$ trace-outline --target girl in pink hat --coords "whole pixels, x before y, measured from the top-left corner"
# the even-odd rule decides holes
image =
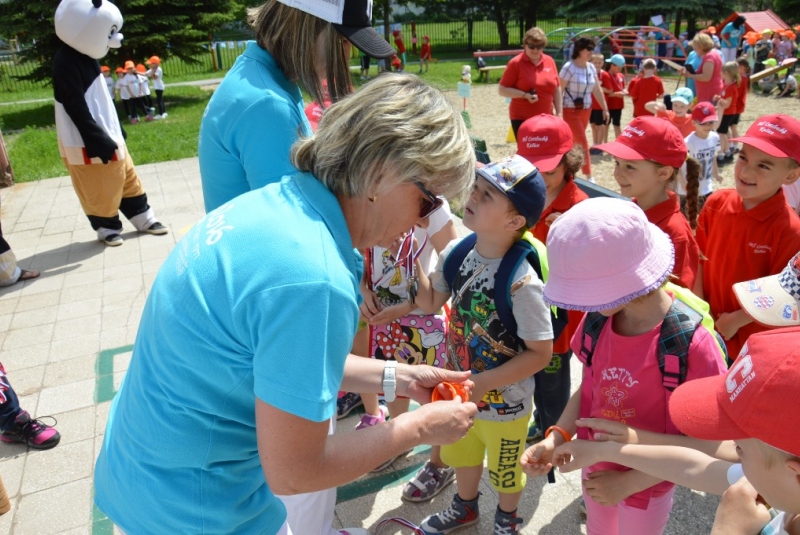
[[[703,377],[721,375],[726,369],[723,355],[712,331],[699,322],[693,331],[680,331],[689,338],[680,373],[670,374],[677,362],[664,356],[664,372],[659,367],[659,344],[674,340],[676,331],[665,332],[664,324],[670,325],[677,310],[686,310],[684,297],[678,299],[675,287],[667,283],[674,263],[674,249],[668,236],[649,221],[635,204],[618,199],[598,198],[581,202],[557,219],[551,227],[547,242],[550,273],[544,288],[544,297],[547,304],[588,312],[572,341],[572,350],[584,364],[582,387],[572,396],[557,423],[546,430],[544,440],[527,450],[520,461],[529,475],[544,475],[552,468],[552,454],[556,447],[570,440],[577,431],[579,438],[593,439],[592,430],[575,426],[578,418],[600,418],[662,434],[679,434],[668,413],[667,402],[675,385]],[[582,475],[588,534],[663,533],[672,507],[674,485],[617,464],[603,462],[584,469]]]
[[[675,248],[675,260],[673,274],[677,279],[676,283],[690,290],[694,288],[699,268],[699,248],[694,238],[692,229],[696,227],[699,210],[699,177],[702,169],[698,161],[690,157],[683,137],[677,127],[667,120],[652,116],[642,116],[634,119],[614,142],[598,145],[597,148],[614,156],[616,162],[614,176],[623,195],[631,198],[643,210],[649,221],[657,226],[669,236]],[[678,181],[684,181],[682,169],[685,164],[686,211],[688,219],[681,213],[679,197],[673,190]]]

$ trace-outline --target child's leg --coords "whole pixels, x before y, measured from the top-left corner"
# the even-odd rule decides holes
[[[592,146],[594,146],[600,143],[599,132],[600,128],[597,124],[591,123],[592,141]]]
[[[738,121],[734,121],[730,126],[731,138],[737,138],[738,136]],[[732,142],[730,142],[730,150],[733,152],[737,152],[737,150],[736,143]]]
[[[456,477],[457,491],[462,500],[467,501],[472,501],[478,497],[480,483],[483,470],[483,465],[456,468]]]
[[[7,377],[4,369],[0,363],[0,431],[8,431],[14,427],[17,416],[23,412],[20,407],[18,398]]]
[[[720,143],[720,155],[725,156],[729,152],[729,148],[728,135],[725,133],[719,133]]]
[[[597,503],[588,495],[584,488],[583,497],[587,516],[586,523],[587,535],[619,535],[619,521],[618,506],[604,506]],[[585,469],[582,473],[582,477],[585,477]]]
[[[617,505],[618,523],[618,527],[619,533],[644,533],[656,535],[662,534],[668,521],[673,504],[673,500],[674,488],[665,495],[651,498],[646,510],[630,507],[623,502]]]
[[[49,449],[56,446],[60,440],[60,435],[54,427],[46,425],[38,420],[32,419],[27,411],[21,409],[18,397],[9,382],[1,362],[0,365],[0,432],[0,441],[8,443],[21,443],[35,449]]]
[[[156,91],[157,103],[159,111],[159,114],[163,116],[166,112],[165,107],[163,96],[164,90],[157,89]]]
[[[377,394],[371,393],[360,393],[364,406],[364,410],[366,414],[374,416],[380,416],[380,409],[379,398]]]

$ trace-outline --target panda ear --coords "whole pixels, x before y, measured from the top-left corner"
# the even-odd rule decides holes
[[[92,0],[93,6],[96,8],[100,8],[102,3],[102,0]]]

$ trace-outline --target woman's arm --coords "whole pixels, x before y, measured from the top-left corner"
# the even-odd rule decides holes
[[[554,102],[553,100],[555,111],[555,115],[559,117],[563,117],[563,90],[561,85],[559,84],[556,88],[554,95]]]
[[[529,100],[530,94],[514,87],[510,87],[499,85],[498,88],[499,95],[504,97],[511,98],[519,98]]]
[[[714,69],[714,64],[710,61],[704,61],[701,72],[693,74],[686,72],[684,76],[690,77],[697,82],[709,82],[712,77]]]

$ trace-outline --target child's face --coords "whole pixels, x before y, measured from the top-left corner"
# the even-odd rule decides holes
[[[102,70],[103,76],[107,78],[111,76],[111,75],[110,71],[103,71]]]
[[[791,166],[791,159],[774,157],[750,145],[743,144],[736,160],[734,171],[735,185],[737,192],[742,199],[746,210],[754,207],[775,195],[783,184],[792,184],[800,175],[800,168]]]
[[[482,177],[478,177],[474,184],[464,209],[463,223],[469,229],[475,232],[496,233],[506,226],[514,216],[520,217],[513,204],[508,197]]]
[[[799,463],[757,439],[751,438],[736,441],[736,451],[740,458],[745,475],[749,481],[767,503],[774,508],[794,514],[800,513],[800,499],[798,499],[798,471],[800,467]]]
[[[738,67],[740,76],[742,76],[742,77],[747,75],[748,68],[742,65],[739,65]]]
[[[598,72],[603,68],[604,64],[604,60],[602,56],[597,56],[592,58],[592,63],[595,67]]]
[[[689,109],[688,105],[678,101],[673,101],[672,106],[676,116],[683,117],[688,113]]]
[[[659,168],[655,163],[644,160],[626,160],[619,158],[615,158],[615,164],[614,177],[620,187],[621,194],[629,198],[638,197],[650,194],[657,188],[664,189],[665,185],[662,181],[658,172]]]
[[[706,139],[711,131],[713,131],[714,121],[710,121],[705,123],[701,123],[697,121],[693,121],[695,129],[695,133],[702,139]]]
[[[565,183],[566,170],[563,163],[557,166],[556,168],[549,172],[541,172],[546,188],[548,193],[555,191]]]

